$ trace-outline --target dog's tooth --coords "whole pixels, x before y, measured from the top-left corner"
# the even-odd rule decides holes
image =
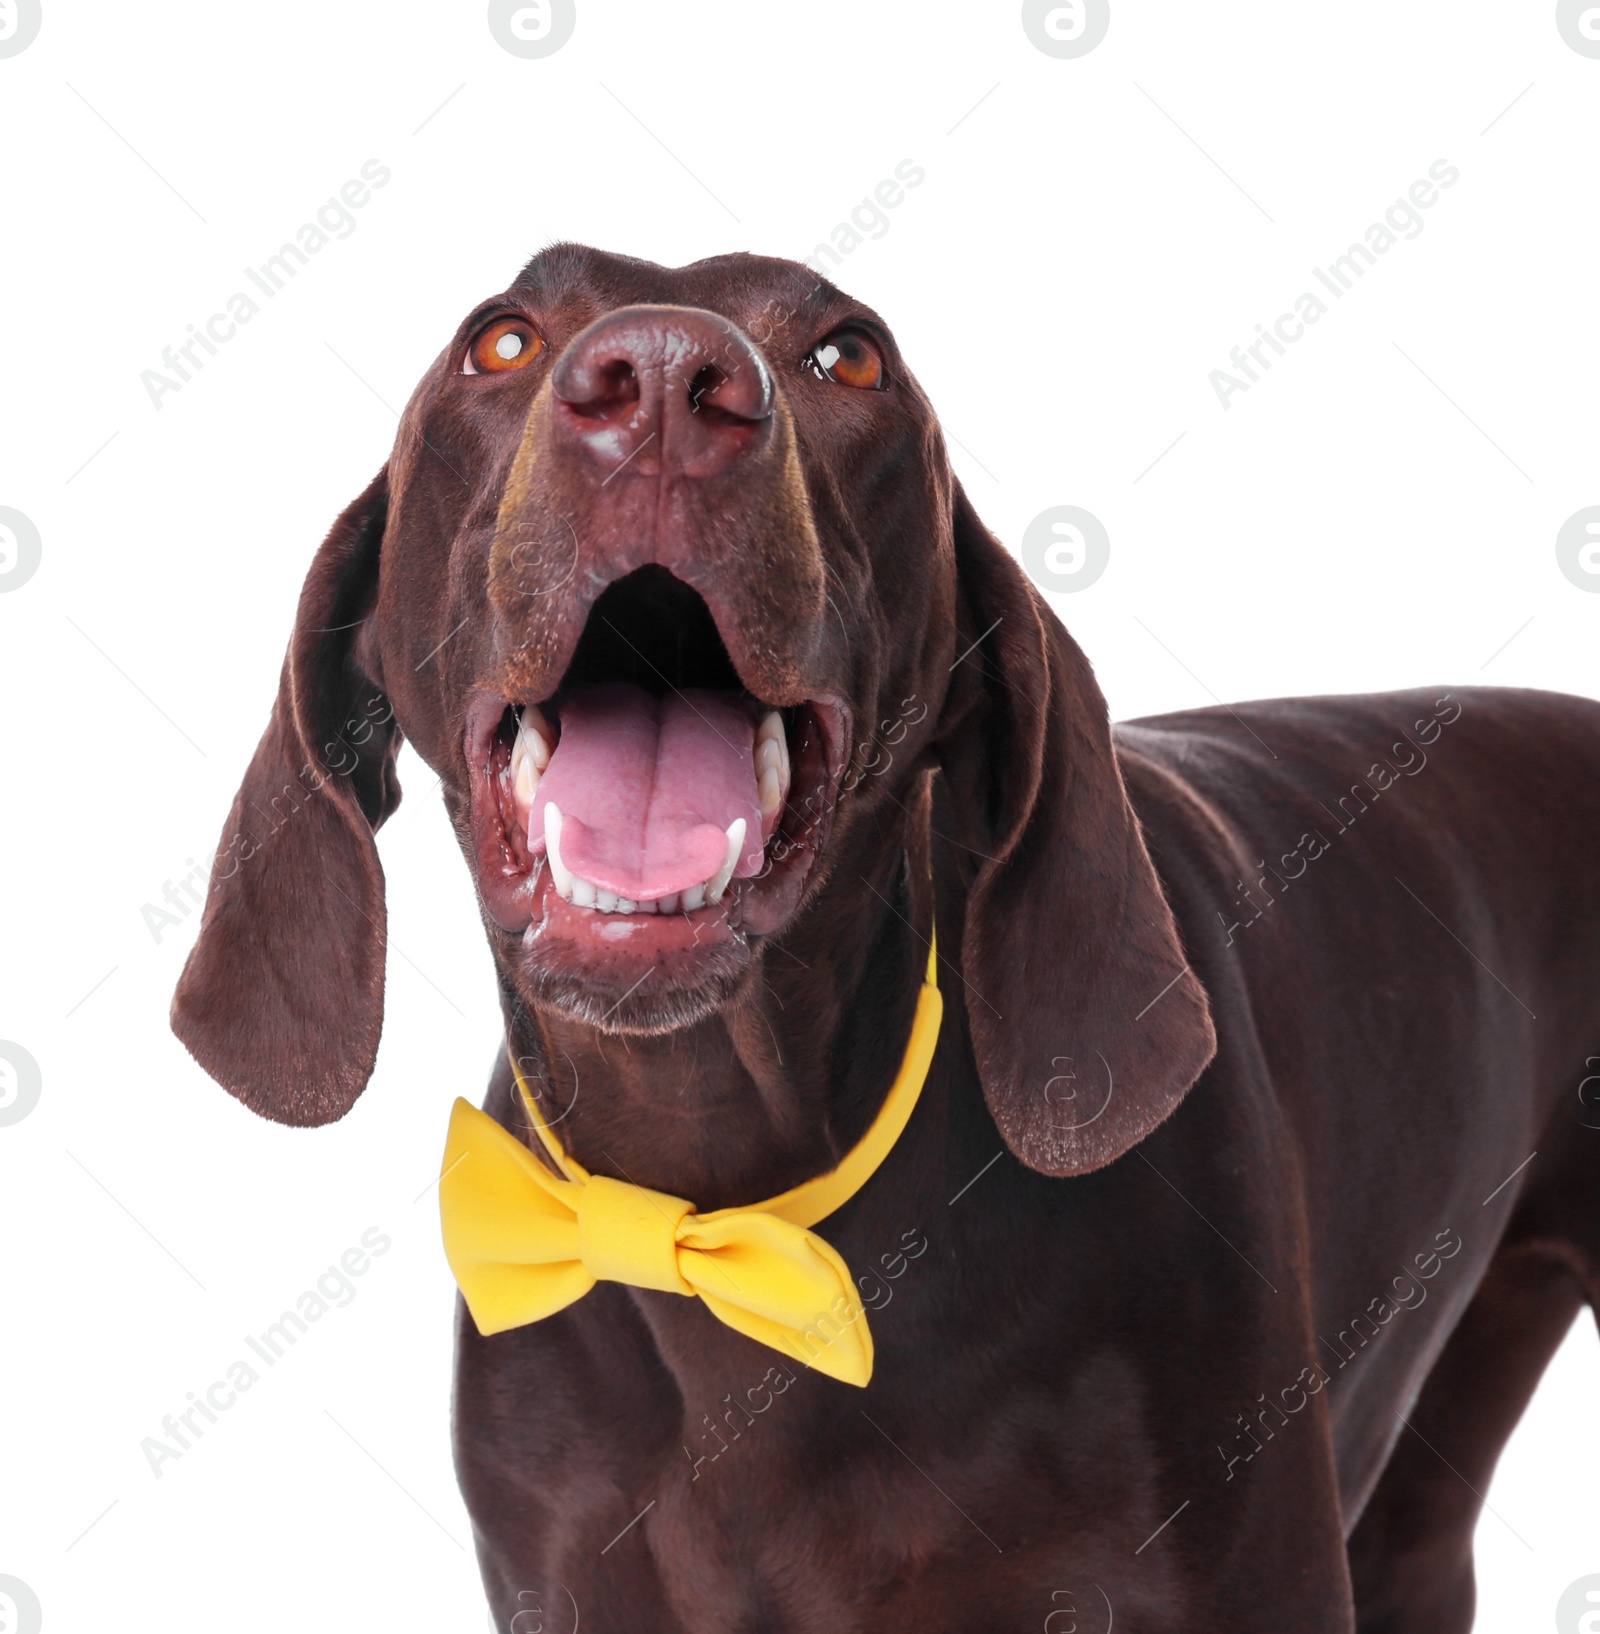
[[[515,798],[521,806],[530,808],[536,795],[541,775],[552,755],[549,740],[552,735],[548,723],[537,709],[531,705],[525,707],[520,716],[510,758],[510,767]]]
[[[514,753],[512,763],[514,797],[520,808],[531,808],[537,791],[540,775],[530,754],[522,748],[520,733],[517,748],[520,753]]]
[[[552,755],[555,735],[546,718],[536,706],[528,705],[523,708],[519,724],[519,738],[524,741],[536,773],[542,773],[548,765]]]
[[[561,859],[560,842],[563,819],[559,808],[552,803],[547,803],[544,809],[544,834],[546,845],[546,852],[552,878],[558,894],[570,901],[576,901],[575,891],[576,881]]]
[[[596,888],[589,882],[577,877],[569,876],[571,883],[570,899],[575,906],[591,908],[596,906]]]
[[[679,896],[676,892],[657,899],[654,905],[656,911],[660,914],[673,914],[677,912],[679,907]]]
[[[782,804],[783,792],[777,767],[769,766],[761,771],[759,782],[759,806],[763,819],[769,818],[775,814]]]
[[[728,826],[726,855],[722,866],[705,886],[705,900],[714,903],[720,901],[732,876],[742,850],[747,825],[745,818],[738,818]]]
[[[681,908],[685,913],[694,911],[704,906],[706,899],[706,885],[697,885],[681,893]]]
[[[615,893],[607,890],[597,888],[595,895],[595,906],[600,912],[610,913],[618,911],[619,899]]]
[[[756,766],[758,773],[764,770],[768,764],[776,764],[783,785],[787,786],[790,779],[790,761],[786,734],[781,715],[775,711],[764,717],[758,729],[756,741]]]

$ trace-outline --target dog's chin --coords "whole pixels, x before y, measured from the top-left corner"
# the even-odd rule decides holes
[[[623,985],[621,977],[576,971],[533,954],[522,961],[518,973],[528,1001],[543,1012],[604,1032],[619,1035],[665,1035],[705,1022],[733,1000],[746,981],[753,959],[747,943],[708,950],[694,960],[692,969],[674,971],[658,981]]]

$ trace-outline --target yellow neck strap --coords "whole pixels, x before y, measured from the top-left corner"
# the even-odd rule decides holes
[[[513,1072],[530,1121],[560,1175],[552,1174],[519,1140],[464,1100],[455,1101],[440,1183],[441,1216],[447,1257],[479,1331],[486,1336],[535,1322],[573,1303],[601,1279],[698,1297],[728,1326],[847,1383],[866,1385],[872,1370],[872,1339],[849,1270],[834,1249],[808,1229],[839,1209],[865,1185],[899,1139],[919,1099],[936,1047],[943,1010],[936,979],[936,945],[932,944],[903,1063],[871,1127],[835,1169],[760,1204],[699,1214],[687,1200],[590,1173],[559,1146],[514,1059]]]

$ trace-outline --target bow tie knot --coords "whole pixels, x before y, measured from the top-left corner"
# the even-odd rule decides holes
[[[694,1290],[678,1271],[678,1234],[680,1222],[694,1212],[691,1203],[667,1194],[592,1174],[579,1192],[577,1210],[580,1260],[594,1279],[615,1281],[638,1287],[693,1296]]]

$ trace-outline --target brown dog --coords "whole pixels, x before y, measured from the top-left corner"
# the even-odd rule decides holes
[[[202,1065],[257,1113],[297,1125],[341,1117],[373,1071],[383,1009],[384,885],[372,834],[400,800],[393,762],[403,733],[436,771],[477,882],[515,1054],[567,1150],[590,1169],[715,1207],[752,1203],[830,1169],[861,1136],[896,1073],[934,923],[947,1016],[922,1102],[880,1171],[821,1231],[857,1276],[877,1340],[877,1373],[864,1391],[800,1368],[718,1322],[700,1301],[606,1282],[556,1316],[487,1339],[460,1325],[457,1458],[497,1626],[768,1634],[1000,1629],[1439,1634],[1471,1626],[1473,1524],[1498,1451],[1579,1305],[1600,1295],[1600,1118],[1583,1083],[1600,1031],[1600,704],[1503,690],[1260,703],[1110,728],[1089,666],[952,479],[935,417],[878,317],[793,263],[735,255],[677,270],[561,245],[469,315],[415,391],[386,469],[340,519],[310,568],[275,710],[232,812],[173,1023]],[[504,1068],[486,1110],[535,1145]]]

